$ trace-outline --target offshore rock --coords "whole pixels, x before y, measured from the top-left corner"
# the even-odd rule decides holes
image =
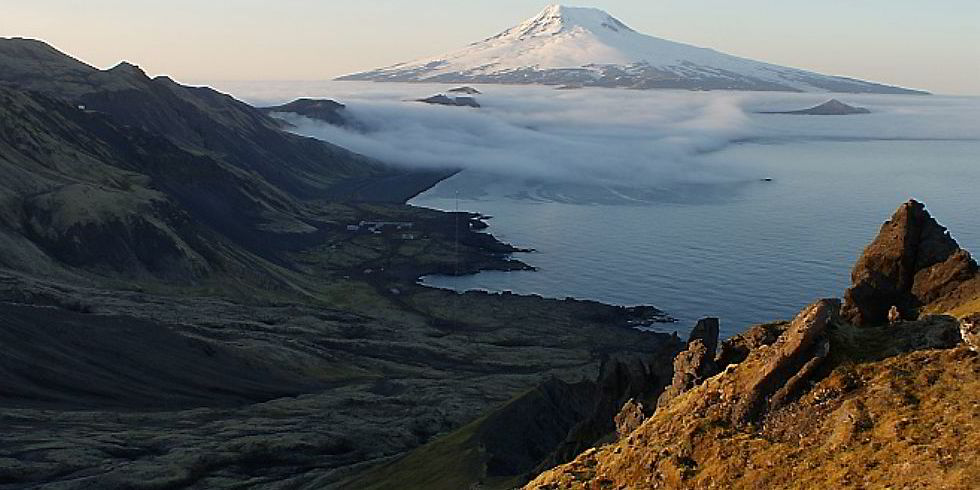
[[[443,94],[439,94],[426,98],[416,100],[427,104],[465,107],[480,108],[481,106],[476,100],[476,99],[470,96],[448,96]]]
[[[763,114],[807,115],[834,116],[846,115],[867,114],[872,112],[868,109],[863,107],[851,106],[836,99],[832,99],[817,106],[806,109],[789,111],[773,112],[763,112]]]

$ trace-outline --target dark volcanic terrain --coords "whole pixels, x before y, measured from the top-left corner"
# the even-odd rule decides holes
[[[413,208],[403,202],[452,173],[404,171],[322,142],[290,134],[265,113],[210,89],[183,86],[165,77],[150,78],[130,63],[99,71],[34,40],[1,39],[0,48],[0,368],[0,488],[208,488],[260,484],[271,487],[327,487],[455,429],[551,378],[556,384],[594,378],[602,361],[642,354],[668,362],[681,344],[671,337],[632,330],[635,323],[667,320],[654,308],[627,309],[590,302],[433,290],[415,285],[419,275],[528,268],[509,256],[515,249],[479,231],[486,226],[477,215]]]

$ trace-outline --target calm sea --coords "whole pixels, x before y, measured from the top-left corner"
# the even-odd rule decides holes
[[[546,296],[586,298],[624,305],[653,304],[680,321],[661,328],[685,333],[700,316],[720,316],[725,337],[758,323],[792,318],[803,306],[822,297],[840,297],[849,282],[849,270],[861,251],[899,204],[911,198],[920,199],[966,249],[980,251],[980,143],[974,141],[795,141],[775,143],[750,142],[734,145],[712,156],[735,165],[750,165],[772,182],[755,181],[723,186],[689,186],[658,200],[601,199],[601,191],[514,182],[503,184],[491,177],[462,173],[415,199],[412,204],[447,210],[455,209],[459,192],[458,208],[492,216],[490,232],[505,241],[538,251],[517,257],[539,269],[535,272],[485,272],[469,277],[425,277],[424,283],[436,287],[536,293]]]

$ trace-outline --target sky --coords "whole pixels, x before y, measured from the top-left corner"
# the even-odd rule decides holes
[[[165,74],[185,83],[203,83],[222,80],[319,80],[453,51],[495,34],[532,16],[553,1],[504,0],[430,1],[384,0],[153,0],[0,0],[0,37],[37,37],[88,63],[104,69],[124,60],[137,64],[152,75]],[[980,0],[738,0],[593,0],[570,4],[602,8],[640,32],[777,64],[951,94],[980,95]]]

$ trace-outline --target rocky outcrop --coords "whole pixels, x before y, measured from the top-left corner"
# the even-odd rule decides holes
[[[740,363],[745,360],[752,351],[761,347],[771,345],[777,341],[780,336],[789,326],[789,322],[777,322],[754,326],[745,332],[732,337],[722,342],[716,358],[716,363],[720,370],[724,370],[727,366]]]
[[[764,418],[796,399],[802,389],[810,385],[829,352],[828,330],[835,321],[841,304],[836,300],[821,300],[805,308],[771,345],[763,345],[752,350],[742,362],[694,387],[689,395],[672,398],[658,408],[654,415],[616,443],[594,452],[583,453],[578,459],[543,475],[526,487],[531,489],[580,488],[695,488],[689,482],[700,470],[702,455],[697,453],[701,434],[719,427],[729,431],[754,432]],[[704,348],[704,340],[695,337],[688,349],[701,352]],[[715,435],[710,442],[716,444]]]
[[[776,408],[795,394],[801,386],[812,374],[829,353],[829,346],[825,333],[829,326],[836,321],[840,305],[838,300],[824,299],[804,309],[793,321],[777,342],[765,349],[766,359],[761,367],[739,383],[740,398],[735,413],[735,420],[739,422],[755,421],[763,410]]]
[[[630,399],[623,407],[614,419],[616,427],[617,436],[620,438],[626,437],[640,426],[646,417],[644,410],[643,404],[635,401],[634,399]]]
[[[715,318],[704,318],[698,322],[690,334],[687,349],[676,357],[673,364],[674,371],[671,385],[663,392],[658,401],[658,407],[667,404],[670,400],[699,385],[706,379],[718,373],[718,368],[714,359],[719,337],[719,320]]]
[[[977,265],[968,252],[961,249],[945,228],[936,222],[921,203],[911,200],[900,207],[888,222],[883,225],[879,234],[865,250],[852,271],[852,287],[847,290],[841,314],[844,319],[856,325],[879,325],[887,323],[889,310],[895,306],[901,318],[911,320],[918,318],[921,308],[953,292],[962,284],[977,277]]]
[[[676,357],[674,361],[674,374],[671,385],[661,396],[658,401],[658,406],[665,405],[672,399],[688,391],[702,383],[706,378],[716,373],[714,361],[702,340],[695,340],[689,344],[687,349]]]
[[[701,340],[709,354],[713,359],[718,347],[720,331],[720,319],[713,317],[707,317],[698,321],[689,335],[688,344],[696,340]]]
[[[583,453],[572,462],[542,474],[525,489],[667,488],[852,488],[858,480],[868,487],[972,488],[980,455],[970,441],[978,439],[969,428],[980,422],[975,406],[980,400],[975,391],[980,385],[980,358],[950,340],[950,327],[958,324],[947,317],[933,316],[892,326],[860,327],[836,322],[837,300],[823,300],[804,309],[773,343],[752,348],[746,358],[665,405],[633,431],[609,445]],[[920,443],[936,449],[939,459],[925,458],[910,468],[908,462]]]

